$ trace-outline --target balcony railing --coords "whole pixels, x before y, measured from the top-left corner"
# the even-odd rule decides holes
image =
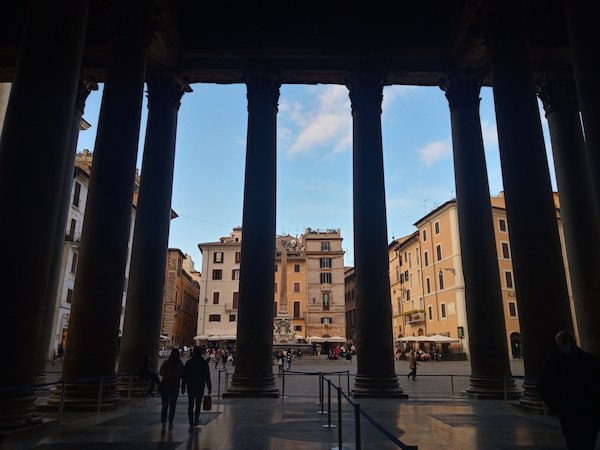
[[[423,322],[425,321],[425,313],[421,312],[417,312],[406,316],[406,323],[410,323]]]

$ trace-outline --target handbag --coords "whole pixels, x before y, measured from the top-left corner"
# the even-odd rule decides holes
[[[208,411],[212,409],[212,398],[210,395],[206,395],[203,399],[203,404],[202,409],[206,411]]]

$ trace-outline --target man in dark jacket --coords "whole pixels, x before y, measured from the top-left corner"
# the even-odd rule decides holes
[[[573,334],[567,331],[560,331],[555,338],[558,349],[544,362],[538,379],[537,388],[539,394],[548,407],[557,414],[568,449],[573,450],[594,450],[600,425],[600,411],[598,407],[600,400],[600,363],[597,357],[584,351],[577,346]]]
[[[207,386],[209,396],[212,389],[209,366],[203,356],[204,350],[200,347],[194,347],[192,358],[187,361],[184,368],[182,380],[182,385],[181,392],[185,395],[186,386],[188,391],[188,414],[190,426],[189,427],[189,432],[193,431],[195,426],[200,424],[200,414],[205,385]]]

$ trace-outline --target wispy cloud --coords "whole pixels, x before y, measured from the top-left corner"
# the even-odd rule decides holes
[[[428,167],[430,167],[439,161],[448,157],[451,156],[451,139],[445,139],[445,140],[434,142],[428,143],[422,147],[417,149],[421,163]]]

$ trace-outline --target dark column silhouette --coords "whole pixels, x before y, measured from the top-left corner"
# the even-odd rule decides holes
[[[512,7],[504,3],[489,8],[486,26],[486,41],[489,53],[498,130],[501,161],[515,283],[521,328],[525,372],[524,395],[520,401],[523,405],[542,406],[535,389],[535,382],[530,381],[537,377],[542,363],[554,346],[554,335],[561,330],[573,330],[566,279],[554,202],[530,60],[527,40],[519,20],[520,16]]]
[[[278,390],[272,371],[274,280],[275,256],[276,180],[276,125],[277,105],[281,81],[278,75],[262,72],[246,73],[248,105],[248,129],[245,180],[244,187],[243,232],[241,251],[236,359],[235,372],[230,386],[224,395],[229,396],[278,396]]]
[[[353,125],[353,204],[356,286],[357,352],[357,373],[352,391],[355,397],[396,397],[405,396],[398,383],[394,368],[391,300],[390,293],[386,212],[381,127],[381,110],[383,79],[382,75],[367,73],[353,73],[346,79],[352,105]]]
[[[135,170],[137,156],[142,102],[146,67],[148,28],[151,14],[140,5],[140,9],[115,10],[117,29],[111,40],[111,54],[107,69],[95,147],[79,255],[79,261],[70,316],[69,331],[62,376],[65,380],[114,375],[125,274],[131,225]],[[66,385],[65,406],[97,404],[99,380]],[[103,382],[102,405],[119,402],[114,377]],[[48,402],[59,403],[60,388]]]
[[[593,190],[599,215],[600,215],[600,92],[598,88],[598,81],[600,77],[600,60],[598,56],[597,38],[598,16],[597,12],[598,6],[596,0],[564,0],[565,10],[565,16],[568,32],[571,56],[579,103],[584,129],[587,151],[591,169]],[[596,342],[580,342],[586,349],[598,355],[600,344],[596,339]],[[588,339],[585,335],[579,339]]]
[[[1,239],[0,252],[6,258],[17,258],[21,255],[30,255],[25,266],[16,262],[5,265],[0,273],[0,281],[3,287],[0,320],[1,329],[20,350],[11,352],[11,368],[0,371],[0,388],[30,385],[38,368],[36,356],[37,348],[48,344],[40,341],[43,310],[46,297],[67,162],[87,20],[89,2],[68,0],[58,4],[42,1],[31,2],[23,35],[0,143],[0,226]],[[16,428],[41,423],[41,418],[35,411],[33,389],[25,388],[0,392],[0,428]],[[36,162],[24,169],[24,157],[36,154]],[[42,118],[32,131],[32,113]],[[40,80],[40,71],[44,71],[42,83]]]
[[[505,322],[494,227],[479,111],[481,74],[460,72],[450,74],[443,80],[442,87],[446,92],[450,107],[455,179],[462,266],[465,282],[466,311],[468,324],[471,367],[470,385],[467,389],[468,395],[477,398],[504,398],[506,387],[510,397],[519,397],[520,393],[512,379],[505,382],[505,377],[511,375]]]
[[[152,368],[157,370],[160,331],[167,259],[175,151],[178,112],[182,95],[186,92],[191,92],[189,85],[177,75],[168,70],[162,70],[151,73],[148,77],[148,117],[133,241],[126,306],[119,364],[119,373],[130,373],[136,370],[145,354],[150,355]]]
[[[580,120],[576,90],[573,79],[555,74],[549,74],[540,81],[541,85],[539,95],[543,102],[549,127],[560,199],[560,210],[562,221],[579,341],[584,349],[600,357],[600,329],[596,320],[600,315],[600,302],[598,298],[600,291],[600,258],[600,222],[593,195],[592,177],[586,153],[586,147]]]

